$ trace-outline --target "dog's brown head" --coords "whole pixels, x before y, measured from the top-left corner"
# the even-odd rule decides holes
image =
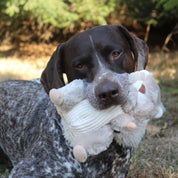
[[[59,44],[56,50],[53,54],[51,58],[41,76],[41,81],[44,87],[46,92],[49,93],[49,90],[53,88],[58,88],[64,86],[63,73],[65,73],[68,79],[68,83],[75,79],[85,79],[86,83],[90,83],[98,81],[98,84],[93,85],[93,95],[94,99],[90,99],[91,103],[96,107],[102,109],[117,104],[121,104],[122,102],[121,98],[123,98],[120,85],[118,82],[114,82],[110,77],[112,77],[107,73],[130,73],[135,71],[144,69],[146,66],[148,58],[148,48],[144,41],[129,33],[126,28],[121,25],[113,25],[109,26],[98,26],[77,35],[65,43]]]

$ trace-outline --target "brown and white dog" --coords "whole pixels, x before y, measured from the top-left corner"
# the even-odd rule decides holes
[[[124,96],[120,85],[112,80],[112,73],[130,73],[135,71],[144,69],[147,63],[148,55],[148,50],[147,46],[142,40],[131,34],[121,25],[115,25],[111,26],[98,26],[77,35],[72,38],[63,44],[59,44],[56,50],[53,54],[41,76],[41,84],[33,81],[12,81],[0,83],[0,147],[12,162],[13,168],[9,177],[18,178],[36,178],[41,177],[45,178],[54,177],[60,178],[67,177],[99,178],[104,177],[125,177],[128,172],[132,152],[132,148],[123,148],[114,141],[108,149],[98,155],[94,156],[88,158],[86,163],[80,163],[74,159],[71,148],[63,135],[63,130],[60,119],[56,114],[55,108],[49,99],[48,94],[50,89],[64,86],[63,74],[65,73],[69,82],[75,79],[82,79],[89,84],[94,83],[93,87],[89,87],[88,92],[88,98],[91,104],[98,109],[104,109],[114,105],[118,105],[124,103]]]

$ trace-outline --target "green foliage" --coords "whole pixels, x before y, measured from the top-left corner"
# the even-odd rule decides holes
[[[126,6],[127,11],[125,11],[125,15],[129,16],[138,20],[142,21],[146,24],[150,23],[156,25],[160,20],[164,22],[171,16],[178,17],[178,12],[177,14],[178,6],[178,0],[145,0],[147,1],[139,0],[109,0],[111,1],[105,0],[44,0],[0,0],[0,12],[1,16],[4,15],[8,15],[10,18],[18,20],[27,17],[31,19],[35,19],[40,24],[51,24],[59,28],[64,28],[68,27],[73,24],[78,23],[85,21],[95,22],[100,25],[107,25],[106,18],[110,14],[115,12],[117,6],[121,8]]]
[[[156,7],[159,13],[158,16],[158,20],[164,21],[163,22],[171,17],[178,18],[178,0],[158,0],[157,5],[156,3]]]
[[[178,8],[178,0],[159,0],[158,3],[158,7],[162,5],[164,8],[164,10],[176,10],[174,9]]]
[[[38,23],[44,23],[44,24],[48,23],[60,28],[63,28],[69,25],[73,22],[77,20],[77,16],[76,14],[69,11],[68,10],[68,6],[63,1],[59,0],[45,0],[47,1],[41,0],[9,0],[6,5],[7,6],[6,13],[10,16],[12,17],[29,16],[32,18],[36,19]]]
[[[126,10],[126,15],[133,18],[143,22],[146,24],[150,24],[155,25],[165,23],[169,20],[170,17],[178,18],[178,0],[145,0],[147,1],[139,0],[126,0],[128,1],[123,0],[119,0],[120,5],[122,6],[126,6],[127,12]]]
[[[111,1],[103,0],[72,0],[70,1],[73,5],[72,6],[73,11],[77,14],[80,20],[85,19],[89,21],[93,21],[96,22],[101,25],[106,25],[107,23],[105,19],[112,11],[113,13],[116,4],[116,0],[109,0]]]
[[[101,25],[105,25],[106,23],[105,17],[107,17],[113,10],[114,12],[115,3],[116,5],[115,0],[108,1],[106,0],[51,0],[45,0],[47,1],[41,0],[7,0],[6,5],[5,3],[6,8],[5,13],[10,16],[10,17],[15,18],[22,16],[29,16],[37,20],[38,23],[51,24],[59,28],[64,28],[69,26],[73,23],[78,22],[80,22],[84,20],[96,22]]]
[[[138,20],[147,22],[148,21],[152,18],[153,14],[152,12],[154,12],[155,2],[154,0],[145,0],[147,1],[139,0],[126,0],[128,1],[123,0],[119,0],[121,6],[125,6],[126,4],[126,10],[127,8],[126,15],[137,19]]]
[[[25,32],[27,34],[31,34],[31,39],[35,40],[39,40],[50,41],[54,36],[62,31],[63,35],[65,35],[69,32],[70,33],[75,33],[76,30],[85,29],[94,25],[105,25],[109,22],[110,23],[121,21],[125,25],[123,20],[119,20],[122,19],[127,20],[130,22],[136,19],[137,21],[141,22],[146,25],[160,25],[169,23],[171,19],[174,23],[178,17],[178,0],[110,0],[0,0],[0,18],[1,16],[0,26],[2,30],[0,32],[0,38],[5,39],[9,37],[10,40],[9,33],[12,37],[11,40],[18,41],[19,35]],[[18,33],[11,33],[15,31]],[[107,18],[111,16],[111,19]],[[118,17],[121,15],[121,18]]]

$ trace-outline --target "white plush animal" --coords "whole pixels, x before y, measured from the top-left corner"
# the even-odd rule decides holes
[[[87,99],[84,90],[84,84],[83,80],[75,80],[63,87],[58,89],[52,89],[49,94],[51,101],[55,104],[57,111],[62,118],[62,122],[64,129],[64,133],[66,138],[70,143],[73,148],[73,152],[76,159],[81,162],[85,162],[87,158],[87,155],[95,155],[107,149],[107,148],[111,143],[114,137],[117,142],[125,146],[131,146],[136,147],[139,143],[145,132],[145,128],[149,119],[156,117],[161,117],[164,111],[164,108],[161,102],[160,91],[159,87],[153,77],[151,73],[144,70],[143,71],[135,72],[131,74],[116,74],[119,75],[127,75],[129,84],[129,91],[126,104],[121,108],[121,106],[113,106],[107,109],[102,110],[98,110],[91,106],[91,105]],[[121,133],[116,133],[113,131],[118,131]]]
[[[124,127],[119,127],[120,134],[114,134],[114,137],[117,142],[125,146],[137,147],[145,133],[145,130],[149,120],[155,118],[160,118],[163,114],[165,110],[165,109],[161,101],[161,94],[160,89],[158,85],[151,72],[144,70],[140,71],[137,71],[128,75],[129,88],[129,92],[127,97],[127,101],[123,108],[124,112],[132,116],[136,120],[132,121],[137,125],[136,129],[129,130]],[[116,127],[122,122],[121,119],[115,119],[112,124]]]

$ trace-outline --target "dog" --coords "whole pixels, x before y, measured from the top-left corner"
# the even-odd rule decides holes
[[[41,76],[41,82],[31,81],[9,81],[0,83],[0,146],[3,151],[11,161],[13,166],[9,178],[37,178],[41,177],[46,178],[54,177],[53,178],[91,178],[111,177],[115,178],[122,177],[126,177],[129,169],[130,161],[133,152],[133,148],[127,148],[119,145],[114,141],[107,150],[95,156],[90,156],[85,163],[80,163],[74,159],[71,148],[68,142],[64,137],[60,117],[56,113],[55,107],[50,101],[48,95],[51,88],[59,88],[65,85],[63,74],[67,75],[68,83],[76,79],[81,79],[85,80],[87,90],[87,97],[91,104],[98,109],[105,109],[113,105],[121,105],[125,102],[121,87],[118,82],[113,82],[112,77],[115,73],[130,73],[135,71],[144,69],[146,67],[148,58],[148,47],[143,41],[127,31],[127,29],[121,25],[109,25],[107,26],[98,26],[78,34],[66,42],[58,45]]]

